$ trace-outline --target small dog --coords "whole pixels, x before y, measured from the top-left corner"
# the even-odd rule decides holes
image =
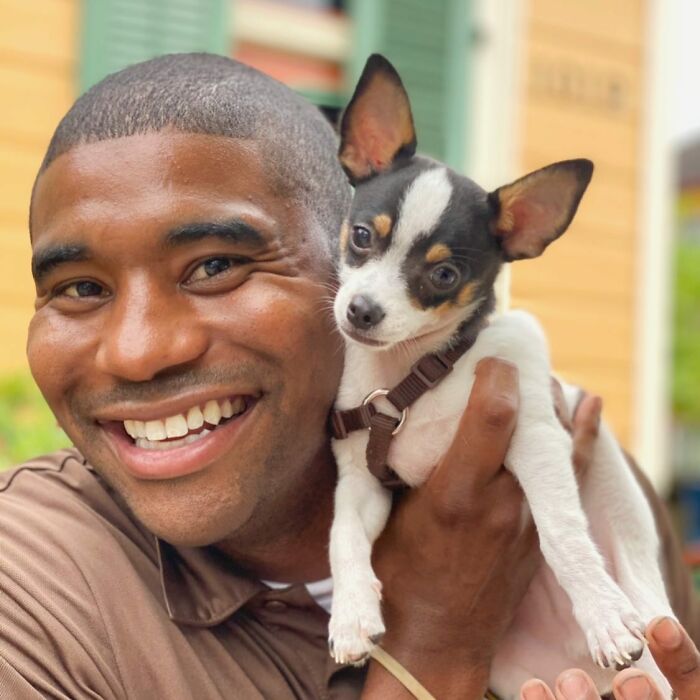
[[[494,660],[490,687],[504,699],[517,698],[521,683],[535,676],[552,684],[559,672],[569,667],[581,667],[592,676],[602,694],[610,690],[614,670],[638,660],[670,697],[671,691],[642,643],[645,626],[655,615],[672,615],[659,566],[659,544],[650,508],[609,429],[601,424],[592,465],[579,492],[571,460],[572,441],[555,416],[550,386],[550,367],[545,337],[535,318],[523,312],[510,312],[487,321],[494,308],[494,282],[502,263],[538,256],[568,228],[591,177],[594,165],[585,159],[555,163],[489,193],[435,160],[415,155],[416,140],[409,100],[398,75],[386,58],[371,56],[341,122],[340,160],[356,191],[350,212],[341,232],[340,285],[333,305],[337,326],[347,340],[345,366],[336,406],[338,411],[371,406],[373,414],[389,405],[381,397],[402,380],[425,353],[452,353],[453,372],[423,393],[392,425],[397,435],[383,448],[387,463],[409,487],[422,484],[450,445],[473,384],[475,365],[489,355],[515,363],[519,370],[521,408],[504,465],[518,478],[537,528],[544,560]],[[339,472],[330,545],[334,592],[329,633],[331,651],[337,662],[363,662],[384,631],[380,607],[380,585],[371,567],[371,548],[390,514],[391,494],[367,468],[371,430],[351,428],[332,444]],[[565,385],[566,402],[572,410],[581,392]]]

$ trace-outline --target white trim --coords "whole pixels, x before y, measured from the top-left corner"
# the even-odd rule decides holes
[[[263,46],[317,58],[340,62],[344,62],[349,58],[351,47],[351,24],[349,18],[338,13],[301,7],[289,6],[267,0],[237,0],[231,20],[232,33],[236,41],[246,41]]]
[[[518,175],[519,161],[520,111],[524,94],[524,79],[522,68],[523,43],[525,39],[526,0],[475,0],[473,7],[473,24],[476,41],[472,56],[469,108],[470,116],[466,163],[468,175],[486,189],[491,190],[514,179]],[[510,266],[505,266],[496,284],[499,311],[508,308],[510,297]]]
[[[643,108],[643,123],[639,202],[639,237],[637,275],[632,445],[633,452],[657,489],[663,492],[668,489],[672,475],[669,446],[670,409],[668,399],[671,313],[670,298],[670,272],[673,228],[670,204],[672,200],[672,159],[670,125],[667,107],[670,103],[669,86],[672,20],[675,4],[661,0],[646,0],[645,66],[646,86]]]

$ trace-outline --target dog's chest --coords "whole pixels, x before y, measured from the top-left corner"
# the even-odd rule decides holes
[[[471,352],[466,354],[456,363],[452,372],[436,386],[429,390],[409,407],[405,423],[392,441],[387,462],[409,486],[415,486],[425,481],[449,446],[455,434],[459,420],[465,408],[474,378],[474,362]],[[345,380],[341,384],[337,406],[342,409],[356,407],[371,392],[377,389],[390,389],[401,381],[409,371],[405,367],[370,356],[369,361],[366,352],[349,350],[346,359]],[[384,399],[375,401],[376,408],[392,415],[397,413]]]
[[[546,341],[538,323],[531,315],[520,311],[511,311],[492,319],[487,327],[480,332],[473,346],[455,364],[452,372],[410,406],[408,417],[402,429],[393,439],[388,458],[389,465],[411,486],[422,483],[441,459],[454,438],[459,421],[466,406],[473,384],[476,365],[483,358],[494,357],[509,361],[518,367],[521,388],[545,381],[549,374],[548,354]],[[415,358],[409,361],[405,356],[371,352],[350,343],[346,349],[345,368],[338,395],[337,408],[342,410],[356,407],[373,391],[380,388],[391,389],[407,375]],[[382,400],[374,404],[377,409],[396,415]]]
[[[471,389],[471,383],[467,384],[460,367],[456,367],[455,371],[438,391],[434,389],[416,402],[403,430],[395,436],[389,452],[388,463],[410,487],[424,482],[446,452],[454,437]]]

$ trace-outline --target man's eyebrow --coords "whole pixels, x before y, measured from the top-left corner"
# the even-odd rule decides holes
[[[172,247],[186,245],[207,238],[214,238],[229,243],[235,243],[257,248],[265,246],[266,242],[262,234],[257,229],[238,219],[225,222],[198,222],[187,224],[171,230],[167,235],[165,241],[166,245]]]
[[[31,265],[33,278],[36,282],[40,281],[53,269],[62,264],[73,262],[79,262],[87,260],[91,257],[87,246],[80,244],[63,244],[59,245],[51,245],[33,252]]]

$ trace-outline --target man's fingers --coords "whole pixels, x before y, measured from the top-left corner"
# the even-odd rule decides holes
[[[583,477],[592,461],[595,442],[598,436],[602,406],[602,400],[599,396],[584,395],[577,407],[573,420],[572,436],[573,440],[573,453],[572,457],[575,470],[578,477]]]
[[[700,656],[696,647],[685,631],[675,620],[666,617],[653,620],[648,626],[646,636],[649,643],[650,650],[661,671],[668,680],[680,700],[694,700],[700,697]]]
[[[541,680],[533,679],[524,684],[521,689],[520,696],[520,700],[556,700],[551,690]]]
[[[616,700],[664,700],[664,696],[650,677],[637,669],[631,668],[618,673],[613,680],[613,693]]]
[[[570,415],[561,384],[555,377],[550,377],[551,390],[553,399],[555,413],[559,421],[566,430],[570,433],[572,432],[573,428]]]
[[[522,686],[519,700],[555,700],[589,700],[601,700],[592,679],[580,669],[572,669],[562,673],[557,679],[555,686],[555,696],[551,691],[542,681],[532,679]],[[617,674],[613,682],[613,689],[615,700],[664,700],[663,696],[654,683],[646,674],[632,668]],[[690,700],[690,694],[685,699],[681,694],[678,700]],[[691,697],[696,698],[696,694]]]
[[[556,681],[555,688],[555,693],[557,700],[600,700],[600,696],[598,693],[592,680],[586,673],[579,669],[571,669],[560,674]]]
[[[456,502],[460,502],[465,493],[472,493],[476,485],[487,483],[498,473],[503,462],[516,421],[518,404],[518,372],[515,365],[495,358],[487,358],[480,361],[475,371],[475,379],[468,403],[453,441],[444,458],[434,471],[426,485],[431,490]]]

